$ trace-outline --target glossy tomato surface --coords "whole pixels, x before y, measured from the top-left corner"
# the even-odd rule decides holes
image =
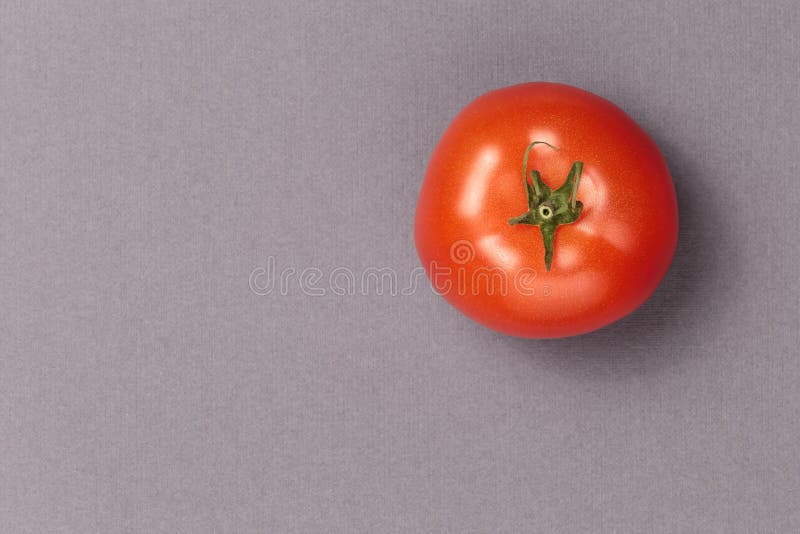
[[[539,82],[508,87],[484,94],[465,107],[446,130],[431,157],[419,197],[415,221],[415,240],[420,259],[435,289],[463,314],[488,327],[509,335],[538,338],[572,336],[598,329],[634,311],[653,293],[668,269],[677,243],[678,215],[674,186],[664,159],[654,142],[630,117],[609,101],[581,89],[560,84]]]

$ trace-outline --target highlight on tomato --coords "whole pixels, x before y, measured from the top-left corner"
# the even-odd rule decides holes
[[[460,311],[477,322],[502,333],[527,338],[549,338],[579,335],[605,326],[634,311],[655,291],[670,266],[678,238],[678,212],[674,187],[665,159],[652,139],[629,116],[611,102],[589,92],[562,84],[538,82],[511,86],[486,93],[467,105],[447,128],[432,154],[419,196],[415,220],[415,240],[420,260],[435,290]]]

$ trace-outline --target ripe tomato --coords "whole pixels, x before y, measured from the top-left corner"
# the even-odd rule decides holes
[[[606,325],[632,312],[654,292],[671,263],[677,241],[678,217],[674,187],[665,160],[654,142],[633,120],[611,102],[580,89],[555,83],[528,83],[492,91],[474,100],[456,116],[433,152],[419,197],[415,221],[415,240],[420,259],[435,289],[460,311],[476,321],[499,332],[522,337],[562,337],[585,333]]]

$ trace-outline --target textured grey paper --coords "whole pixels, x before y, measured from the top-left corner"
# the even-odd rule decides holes
[[[783,533],[800,531],[800,390],[798,264],[800,8],[796,2],[576,2],[552,2],[9,2],[0,5],[0,533],[624,532]],[[334,268],[360,275],[370,268],[390,268],[405,286],[418,263],[412,239],[412,213],[428,157],[443,129],[464,104],[489,89],[530,80],[562,81],[598,93],[628,111],[660,144],[673,172],[681,208],[680,241],[673,267],[656,295],[633,316],[594,334],[562,341],[526,341],[503,337],[469,322],[423,286],[408,294],[313,295],[298,284],[299,273],[320,273],[322,289]],[[267,295],[262,276],[272,260],[276,270],[296,269],[296,277]]]

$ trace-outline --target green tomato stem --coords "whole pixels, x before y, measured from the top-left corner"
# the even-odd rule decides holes
[[[522,170],[528,208],[527,212],[509,220],[509,225],[526,224],[539,227],[541,232],[545,251],[545,264],[547,271],[551,269],[554,251],[555,235],[558,225],[574,223],[579,217],[584,206],[577,198],[577,193],[583,168],[583,161],[574,161],[563,185],[554,191],[545,184],[538,170],[531,170],[529,176],[527,167],[531,149],[538,144],[544,144],[553,149],[558,148],[543,141],[533,141],[525,150]]]

